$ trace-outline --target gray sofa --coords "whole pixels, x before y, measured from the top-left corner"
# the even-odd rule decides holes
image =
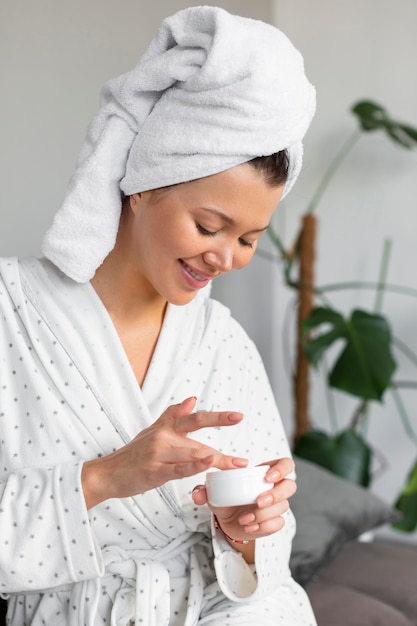
[[[319,626],[417,626],[417,545],[377,540],[366,542],[357,539],[365,533],[393,521],[397,515],[387,504],[366,490],[345,481],[317,466],[301,459],[296,459],[298,491],[291,500],[291,505],[297,521],[297,533],[294,541],[291,562],[292,575],[305,587],[311,601]]]

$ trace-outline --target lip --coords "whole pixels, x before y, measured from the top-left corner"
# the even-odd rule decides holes
[[[187,264],[184,260],[180,259],[179,261],[182,274],[189,285],[195,289],[200,289],[206,286],[214,277],[198,270]]]

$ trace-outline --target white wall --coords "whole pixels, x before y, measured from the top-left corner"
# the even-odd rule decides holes
[[[0,255],[39,254],[41,238],[61,200],[91,118],[97,110],[99,89],[106,80],[130,69],[148,44],[162,19],[180,9],[201,4],[197,1],[181,0],[160,0],[153,2],[142,0],[39,0],[3,0],[0,4],[0,73],[1,87],[0,110],[1,139],[0,148]],[[235,13],[266,20],[270,17],[270,0],[219,0],[213,4]]]
[[[303,52],[308,74],[318,92],[318,111],[305,144],[305,171],[285,207],[285,225],[289,242],[297,227],[299,218],[319,179],[334,154],[356,126],[355,118],[348,111],[354,102],[366,98],[379,102],[396,118],[417,127],[417,75],[415,69],[417,46],[415,27],[417,20],[417,4],[412,0],[389,1],[356,0],[275,0],[274,20]],[[388,281],[417,288],[416,270],[417,262],[417,150],[412,153],[396,147],[379,133],[363,137],[329,189],[319,209],[320,229],[318,248],[317,279],[320,284],[352,280],[376,281],[384,238],[392,237],[393,245]],[[417,453],[417,449],[406,436],[391,400],[388,396],[383,406],[372,409],[368,437],[384,455],[389,467],[374,481],[373,490],[389,500],[394,497]],[[395,333],[417,352],[417,299],[386,295],[383,311],[392,319]],[[351,291],[335,298],[335,304],[347,312],[358,306],[373,308],[375,293]],[[317,426],[329,426],[320,380],[315,380],[312,417]],[[289,294],[279,286],[277,292],[278,333],[275,338],[276,355],[281,352],[283,310]],[[342,394],[335,394],[340,428],[348,422],[354,405]],[[417,433],[417,390],[402,394]],[[402,363],[397,378],[417,380],[417,368]],[[286,379],[282,362],[279,367],[276,386],[282,392]],[[285,413],[290,410],[291,400],[286,393],[279,395]]]

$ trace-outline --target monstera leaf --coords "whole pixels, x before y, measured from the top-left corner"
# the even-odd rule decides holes
[[[294,454],[319,465],[351,482],[367,487],[370,481],[370,470],[372,450],[363,437],[349,428],[332,437],[323,431],[312,429],[301,435],[298,439],[294,448]]]
[[[411,532],[417,529],[417,460],[408,476],[407,482],[401,492],[395,505],[396,509],[402,514],[402,518],[398,521],[393,523],[393,526],[397,529],[406,532]]]
[[[405,124],[403,124],[390,118],[386,109],[372,101],[364,100],[353,106],[351,110],[353,114],[357,116],[362,130],[366,132],[371,132],[377,130],[382,130],[396,143],[405,148],[411,149],[417,145],[417,129]]]
[[[348,393],[365,400],[374,400],[381,401],[384,392],[390,384],[396,365],[391,353],[391,332],[387,320],[381,315],[373,314],[360,310],[353,310],[350,319],[345,319],[342,314],[328,308],[316,307],[304,322],[303,326],[304,340],[304,350],[311,363],[316,366],[330,346],[340,339],[343,343],[343,347],[330,372],[328,381],[330,386]],[[313,337],[309,338],[313,330]]]

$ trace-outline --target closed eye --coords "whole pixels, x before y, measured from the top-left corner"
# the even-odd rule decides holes
[[[202,235],[207,236],[214,237],[217,233],[217,231],[210,231],[205,228],[200,224],[196,222],[196,226],[198,230]],[[253,248],[253,243],[247,241],[241,238],[239,238],[239,242],[242,246],[250,248]]]
[[[197,228],[200,233],[207,236],[212,236],[216,235],[216,231],[210,231],[204,228],[201,224],[197,223],[196,224]]]

